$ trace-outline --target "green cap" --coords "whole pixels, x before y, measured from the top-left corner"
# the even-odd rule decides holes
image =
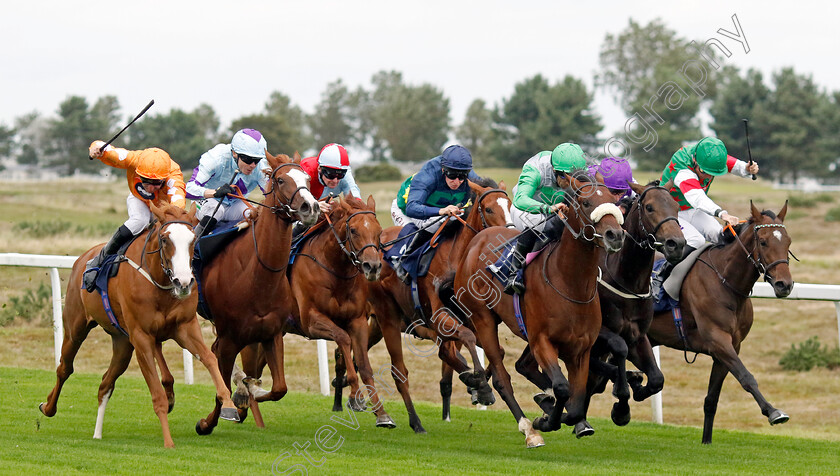
[[[559,145],[551,152],[551,164],[555,171],[570,172],[574,169],[583,169],[586,165],[584,153],[579,145],[567,142]]]
[[[706,137],[696,144],[694,155],[697,164],[703,172],[716,176],[724,175],[728,172],[727,163],[727,151],[725,146],[721,140],[713,137]]]

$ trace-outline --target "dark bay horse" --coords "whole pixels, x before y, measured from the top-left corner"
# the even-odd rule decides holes
[[[662,390],[664,379],[656,363],[647,334],[653,315],[653,300],[650,277],[653,268],[655,251],[660,250],[668,260],[675,263],[681,259],[685,242],[677,217],[678,205],[668,193],[668,188],[652,183],[645,186],[629,184],[637,195],[627,212],[624,225],[628,237],[619,253],[601,253],[600,266],[604,272],[598,290],[602,316],[602,327],[591,353],[589,394],[602,392],[607,379],[614,381],[613,393],[618,399],[611,413],[613,423],[624,426],[630,419],[630,409],[628,402],[630,396],[625,363],[628,358],[648,377],[647,386],[634,388],[634,397],[638,402]],[[576,426],[576,434],[591,428],[584,420]]]
[[[314,339],[328,339],[337,343],[348,369],[348,381],[351,388],[350,409],[363,412],[365,404],[351,356],[355,357],[358,373],[368,392],[376,419],[376,426],[391,428],[396,426],[379,400],[368,355],[368,283],[378,280],[382,267],[379,249],[382,230],[376,217],[374,200],[370,195],[366,203],[353,197],[333,202],[332,209],[325,217],[326,224],[302,245],[291,268],[291,284],[294,297],[299,307],[300,318],[288,331]],[[264,363],[264,354],[254,344],[242,351],[243,370],[248,376],[260,377]],[[260,420],[257,407],[252,406],[256,422]]]
[[[704,420],[702,443],[711,444],[714,419],[723,382],[728,373],[732,373],[744,389],[752,395],[771,425],[783,423],[789,419],[788,415],[772,406],[759,391],[756,379],[746,368],[738,356],[742,342],[750,331],[753,321],[753,308],[749,296],[755,282],[761,276],[771,284],[777,297],[783,298],[790,294],[794,283],[790,272],[788,256],[791,240],[783,223],[787,209],[787,201],[778,214],[768,210],[760,211],[750,202],[751,216],[748,221],[735,227],[737,237],[725,230],[726,243],[703,251],[683,282],[680,295],[680,304],[685,338],[681,339],[671,312],[656,313],[648,333],[652,345],[665,345],[672,348],[709,355],[714,358],[704,405]]]
[[[235,358],[246,345],[260,342],[265,350],[273,382],[270,392],[260,396],[259,401],[280,399],[287,393],[283,365],[283,329],[289,316],[298,316],[297,305],[293,298],[286,272],[290,251],[292,222],[297,219],[310,226],[319,216],[319,206],[308,189],[309,177],[296,162],[283,155],[266,155],[271,168],[264,201],[254,217],[249,218],[250,228],[235,238],[202,269],[201,280],[205,297],[217,335],[212,348],[218,359],[219,368],[229,389]],[[202,435],[211,433],[217,423],[221,405],[217,398],[215,410],[196,424],[196,431]]]
[[[370,283],[370,301],[373,314],[383,337],[391,360],[391,373],[409,415],[409,425],[417,433],[426,433],[414,408],[409,389],[408,371],[404,361],[402,345],[402,330],[433,341],[439,346],[438,356],[445,362],[459,372],[461,378],[468,387],[476,390],[483,404],[492,404],[494,400],[481,364],[477,359],[475,335],[467,326],[463,326],[454,314],[447,311],[438,296],[438,288],[446,277],[451,277],[469,242],[479,230],[494,226],[505,226],[512,223],[509,210],[510,201],[505,190],[504,182],[497,184],[490,179],[484,179],[477,183],[470,182],[472,204],[466,216],[465,224],[451,222],[445,227],[456,227],[453,237],[440,241],[427,275],[419,278],[417,284],[422,316],[417,315],[409,286],[398,279],[390,266],[383,267],[381,280]],[[458,353],[455,341],[464,343],[472,355],[476,370],[472,372],[468,365]],[[390,227],[383,231],[383,240],[394,240],[398,235],[401,227]],[[341,385],[336,385],[334,410],[341,409]],[[337,358],[336,371],[336,382],[341,380],[344,370]],[[368,343],[369,348],[378,342],[378,334]]]
[[[64,333],[60,364],[57,369],[57,382],[47,401],[38,407],[48,417],[55,415],[60,392],[64,383],[73,372],[73,363],[79,348],[93,328],[99,325],[112,337],[112,359],[99,387],[98,396],[99,405],[94,438],[101,439],[105,408],[113,392],[116,379],[126,371],[135,350],[140,368],[151,393],[154,410],[160,420],[165,447],[175,447],[170,432],[167,414],[174,407],[173,379],[160,353],[162,340],[173,339],[183,348],[198,356],[209,372],[216,387],[216,398],[221,402],[223,419],[239,420],[214,356],[204,343],[196,315],[197,292],[193,292],[194,279],[190,265],[194,236],[192,229],[197,223],[193,213],[189,213],[178,207],[169,205],[159,208],[151,204],[151,209],[159,224],[142,233],[127,249],[124,256],[131,262],[122,262],[116,276],[109,281],[110,304],[118,326],[114,325],[106,313],[99,292],[89,293],[82,289],[81,279],[87,261],[98,253],[103,245],[98,245],[81,255],[75,262],[69,278],[63,315]],[[156,359],[163,375],[163,386],[155,367]],[[142,271],[132,268],[136,262]]]
[[[581,173],[563,176],[570,205],[567,223],[559,244],[555,242],[525,269],[527,289],[523,297],[525,335],[518,324],[514,312],[512,297],[501,292],[501,284],[485,269],[501,253],[499,242],[504,242],[517,234],[515,230],[493,228],[480,232],[472,241],[455,274],[453,305],[468,312],[466,321],[472,325],[487,355],[494,386],[510,409],[529,447],[541,446],[545,443],[537,430],[556,431],[562,423],[574,425],[584,417],[590,351],[598,335],[601,324],[600,304],[597,298],[598,258],[597,246],[613,253],[621,249],[625,234],[621,226],[623,217],[606,187]],[[530,422],[515,399],[509,375],[502,361],[503,353],[498,336],[498,325],[503,321],[514,334],[527,341],[534,358],[542,371],[538,387],[547,392],[552,392],[557,402],[547,415]],[[557,359],[563,360],[570,374],[567,381]]]

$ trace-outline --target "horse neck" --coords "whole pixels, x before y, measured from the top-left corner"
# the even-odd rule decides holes
[[[640,204],[628,211],[626,222],[626,230],[633,240],[625,240],[624,245],[618,253],[607,254],[606,263],[611,273],[620,278],[621,282],[640,292],[644,292],[650,279],[649,277],[653,268],[654,252],[650,247],[643,247],[639,243],[646,239],[642,234],[642,229],[640,225],[640,215],[637,208]]]
[[[471,241],[476,235],[475,230],[482,230],[483,226],[481,219],[481,210],[480,203],[476,202],[466,221],[466,225],[461,224],[461,228],[453,238],[452,250],[450,256],[456,260],[464,254]],[[476,194],[476,201],[480,195],[482,194]]]
[[[753,263],[748,259],[747,255],[738,243],[733,241],[721,247],[715,249],[709,254],[714,253],[714,266],[721,266],[718,269],[720,273],[733,288],[741,290],[746,294],[750,291],[757,280],[759,276],[759,272]],[[750,226],[750,229],[745,231],[738,238],[749,252],[752,247],[754,228]]]
[[[249,252],[254,255],[254,261],[259,260],[267,266],[258,263],[254,268],[254,272],[271,276],[281,276],[285,278],[286,274],[269,270],[266,266],[277,269],[287,266],[291,248],[291,232],[292,224],[274,213],[260,213],[261,217],[253,222],[255,237],[258,249],[253,249]],[[249,243],[252,248],[255,244]]]
[[[316,256],[320,254],[323,256],[323,260],[336,274],[344,276],[350,275],[355,267],[349,258],[341,248],[339,241],[336,239],[336,234],[342,240],[345,240],[347,233],[346,224],[345,220],[347,216],[340,216],[337,220],[330,218],[335,223],[345,222],[344,225],[335,227],[335,234],[327,227],[320,233],[321,239],[311,244],[311,250],[315,251]],[[316,251],[315,245],[319,242],[324,243],[320,251]]]
[[[558,250],[550,256],[551,260],[547,265],[551,270],[555,270],[563,277],[570,288],[582,288],[587,290],[591,288],[587,279],[580,279],[581,276],[588,276],[589,270],[594,270],[597,266],[597,257],[596,248],[593,242],[575,238],[568,225],[562,234]],[[593,272],[592,281],[596,278],[597,274]]]

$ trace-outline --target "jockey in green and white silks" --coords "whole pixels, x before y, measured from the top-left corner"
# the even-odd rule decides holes
[[[523,233],[519,237],[511,259],[510,274],[506,277],[505,292],[510,294],[524,292],[524,283],[518,276],[518,272],[523,266],[527,253],[532,251],[539,238],[546,241],[559,239],[564,228],[564,224],[555,212],[565,206],[564,202],[565,194],[559,184],[563,175],[585,167],[585,156],[579,145],[571,143],[559,144],[553,151],[542,151],[530,158],[524,165],[517,184],[513,190],[514,198],[511,210],[514,226]],[[498,274],[499,270],[491,265],[490,270]]]

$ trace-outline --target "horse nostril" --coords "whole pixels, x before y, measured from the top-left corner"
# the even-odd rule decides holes
[[[311,208],[309,204],[310,203],[305,202],[301,205],[300,210],[300,212],[304,214],[306,214],[310,213]]]

